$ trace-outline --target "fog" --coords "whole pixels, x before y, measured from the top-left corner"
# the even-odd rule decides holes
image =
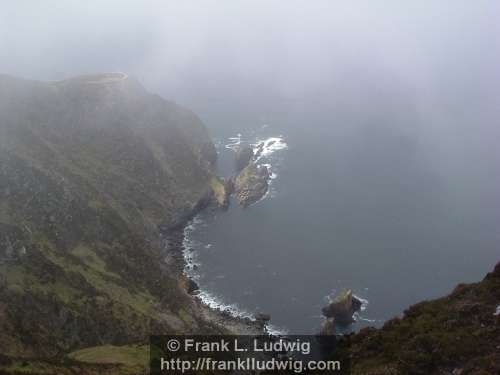
[[[315,122],[319,132],[326,127],[365,125],[370,118],[390,115],[395,109],[412,113],[412,121],[391,121],[391,126],[409,132],[428,145],[432,164],[445,164],[444,168],[467,168],[472,173],[482,173],[496,179],[499,156],[496,146],[499,140],[500,58],[500,3],[493,1],[419,1],[412,2],[390,1],[353,2],[327,1],[96,1],[50,0],[42,2],[3,0],[0,9],[0,72],[35,79],[58,79],[87,72],[124,71],[134,75],[150,89],[194,109],[211,128],[228,127],[229,122],[240,128],[277,113],[298,114],[331,119],[324,127]]]
[[[418,160],[418,173],[431,178],[443,193],[440,199],[449,199],[450,207],[461,207],[453,215],[484,232],[470,230],[471,252],[480,251],[474,246],[487,231],[487,258],[493,258],[493,245],[498,242],[500,174],[500,36],[500,3],[496,1],[317,1],[135,1],[3,0],[0,7],[0,73],[38,79],[58,79],[89,72],[124,71],[138,78],[148,89],[193,109],[202,119],[216,137],[225,137],[264,123],[270,123],[278,131],[310,146],[303,171],[313,168],[315,159],[324,160],[322,167],[328,168],[330,158],[345,159],[334,175],[342,179],[339,169],[352,167],[357,173],[353,183],[373,184],[377,181],[359,177],[381,167],[395,168],[389,181],[408,178],[411,171],[403,161]],[[414,192],[434,184],[418,183],[411,189],[405,190],[401,202],[412,199]],[[474,278],[490,269],[484,262],[477,265]]]

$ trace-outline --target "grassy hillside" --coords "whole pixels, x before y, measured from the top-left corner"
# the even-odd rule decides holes
[[[350,338],[350,348],[353,358],[353,374],[379,375],[394,374],[443,374],[464,375],[468,374],[483,375],[500,374],[500,264],[479,283],[458,285],[449,296],[435,300],[422,302],[407,309],[402,317],[389,321],[380,329],[366,328]]]
[[[150,332],[212,332],[217,329],[203,320],[187,294],[177,266],[164,263],[166,244],[158,228],[173,228],[182,222],[210,196],[215,150],[205,129],[193,113],[147,92],[134,80],[118,73],[82,77],[56,82],[35,82],[0,76],[0,353],[13,358],[28,357],[57,358],[84,347],[144,341]]]

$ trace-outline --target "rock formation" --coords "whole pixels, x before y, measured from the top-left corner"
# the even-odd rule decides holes
[[[216,206],[224,210],[226,210],[229,206],[230,201],[230,197],[234,189],[233,182],[232,178],[222,178],[214,176],[211,181],[211,186],[213,193],[213,200]]]
[[[258,166],[252,163],[251,163],[241,171],[234,181],[234,186],[236,197],[240,206],[245,207],[260,200],[267,192],[269,187],[269,179],[270,177],[269,172],[266,166]]]
[[[235,162],[235,169],[237,173],[239,172],[249,165],[249,164],[252,160],[254,156],[254,152],[252,147],[249,145],[244,145],[239,147],[236,151]]]
[[[354,322],[353,316],[355,312],[359,311],[362,305],[360,300],[355,297],[350,289],[347,289],[343,291],[332,301],[325,307],[322,310],[323,315],[327,318],[334,318],[337,323],[341,325],[348,325]]]
[[[265,327],[270,320],[271,320],[271,316],[269,314],[259,313],[257,315],[256,313],[255,319],[256,323],[262,327]]]

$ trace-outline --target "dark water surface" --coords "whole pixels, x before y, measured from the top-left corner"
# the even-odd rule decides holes
[[[355,327],[381,324],[415,302],[448,294],[457,283],[479,280],[499,261],[498,203],[490,200],[496,195],[475,176],[475,183],[469,184],[470,176],[441,173],[439,164],[431,162],[432,156],[415,133],[398,130],[381,122],[359,127],[301,127],[283,119],[276,124],[263,122],[241,131],[243,140],[253,141],[281,135],[289,148],[277,151],[261,162],[270,163],[277,176],[272,183],[272,191],[266,199],[246,209],[241,209],[233,202],[228,212],[202,214],[188,234],[194,260],[199,266],[195,273],[206,298],[237,307],[249,313],[262,312],[271,314],[273,324],[292,333],[309,333],[317,330],[321,322],[320,311],[326,296],[347,287],[369,302]],[[221,173],[231,173],[234,155],[225,147],[238,129],[213,131],[219,142]]]

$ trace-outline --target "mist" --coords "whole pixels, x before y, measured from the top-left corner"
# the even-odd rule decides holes
[[[358,236],[378,238],[374,231],[398,231],[411,240],[430,239],[414,246],[431,258],[441,245],[451,247],[437,262],[456,256],[463,262],[454,272],[447,272],[445,264],[437,270],[444,282],[434,289],[434,284],[424,285],[407,299],[400,300],[390,313],[420,298],[428,297],[423,290],[443,293],[457,282],[477,279],[487,271],[498,254],[500,215],[498,208],[500,185],[500,22],[500,3],[493,1],[381,1],[359,2],[320,1],[38,1],[3,1],[0,12],[0,72],[32,79],[57,80],[75,75],[94,72],[123,71],[135,76],[148,89],[195,111],[218,140],[263,124],[271,124],[274,130],[289,139],[290,151],[298,150],[302,157],[291,158],[303,173],[303,178],[317,181],[310,204],[320,210],[325,210],[324,198],[333,191],[339,193],[328,208],[351,217],[349,221],[337,224],[347,233],[358,221],[372,220]],[[387,228],[376,221],[385,213],[406,219],[409,212],[419,216],[418,221],[399,226],[398,221],[386,220]],[[454,241],[433,242],[433,230]],[[432,217],[434,226],[418,233],[427,217]],[[354,213],[362,201],[368,203],[362,212]],[[469,262],[475,256],[482,258],[480,262]],[[403,278],[405,270],[394,265]],[[414,224],[412,235],[404,231]],[[439,205],[440,211],[435,216],[432,210]],[[290,225],[303,226],[303,222],[291,222]],[[297,204],[295,214],[303,209]]]

